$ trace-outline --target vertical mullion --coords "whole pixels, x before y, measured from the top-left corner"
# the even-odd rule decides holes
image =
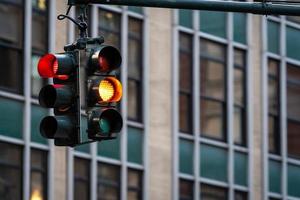
[[[193,38],[193,64],[192,71],[193,89],[192,87],[193,93],[192,97],[193,99],[193,121],[194,119],[193,124],[194,146],[194,174],[195,178],[194,191],[194,199],[199,199],[200,197],[200,153],[199,155],[200,149],[200,142],[199,138],[200,128],[200,79],[200,71],[201,71],[199,67],[200,65],[200,40],[198,36],[199,24],[200,20],[199,19],[199,11],[194,9],[193,14],[193,25],[194,29]]]
[[[90,190],[91,194],[90,196],[91,200],[96,200],[98,199],[97,194],[97,176],[98,178],[97,171],[97,148],[98,142],[95,142],[90,144],[91,156],[91,163],[90,170],[91,168],[90,177],[90,181],[91,185]],[[96,37],[98,34],[99,15],[98,14],[99,9],[96,5],[92,5],[91,16],[92,21],[91,23],[92,27],[91,34],[92,37]]]
[[[234,96],[233,84],[234,86],[233,77],[233,69],[234,71],[233,64],[233,13],[228,13],[227,16],[227,35],[229,43],[228,42],[227,61],[227,71],[226,69],[227,75],[227,85],[226,95],[227,101],[227,111],[226,115],[227,119],[227,128],[226,133],[227,131],[228,147],[228,172],[229,194],[229,200],[233,200],[234,198],[234,193],[233,189],[234,185],[234,151],[233,144],[234,146],[233,123],[233,114],[234,108],[233,110],[234,103],[233,94]]]
[[[249,189],[248,196],[249,199],[253,199],[253,174],[252,176],[253,170],[253,139],[253,135],[252,137],[253,131],[253,108],[252,103],[250,103],[253,98],[253,94],[252,85],[253,81],[252,76],[252,64],[253,47],[249,47],[248,50],[246,57],[246,68],[244,72],[246,73],[245,75],[246,79],[245,83],[246,83],[246,115],[246,125],[247,129],[246,129],[248,148],[248,175],[247,173],[248,179],[248,185]],[[247,36],[247,46],[252,43],[252,34],[250,34],[252,31],[252,19],[253,15],[249,14],[247,14],[246,22],[247,24],[246,28]]]
[[[172,116],[173,124],[173,126],[172,124],[174,136],[173,137],[173,190],[173,199],[175,200],[179,199],[179,180],[178,182],[179,176],[179,166],[178,157],[179,147],[178,149],[179,141],[179,124],[179,108],[178,110],[179,104],[179,27],[178,23],[179,15],[179,10],[175,10],[173,16],[174,20],[173,37],[173,55],[174,59],[172,61],[173,66],[174,66],[172,71],[173,79],[172,78],[173,92],[172,96],[173,102],[173,112],[174,112]]]
[[[280,35],[280,53],[282,58],[282,62],[280,64],[280,111],[281,116],[280,120],[281,128],[281,134],[282,162],[282,195],[284,199],[286,199],[288,195],[287,194],[287,155],[288,157],[287,150],[287,120],[286,95],[287,95],[286,90],[286,49],[285,45],[286,29],[286,21],[284,17],[282,20],[281,18]]]
[[[122,10],[121,17],[122,15],[121,22],[121,50],[123,61],[122,60],[121,75],[121,81],[123,84],[124,93],[123,94],[123,101],[121,101],[121,111],[123,118],[123,122],[124,126],[122,130],[121,137],[121,191],[121,199],[123,200],[127,200],[127,83],[128,65],[128,61],[127,57],[128,53],[128,15],[126,11],[127,7],[123,7]]]
[[[263,199],[266,200],[268,199],[269,187],[269,169],[268,148],[268,65],[267,59],[268,61],[267,52],[267,24],[268,20],[266,18],[262,18],[262,22],[263,48],[262,71],[261,75],[262,79],[262,89],[261,93],[262,97],[262,110],[263,108],[262,117],[262,131],[263,139],[262,143],[263,165]]]
[[[56,37],[55,36],[56,32],[56,28],[55,24],[56,20],[56,1],[54,0],[53,1],[49,1],[49,22],[48,29],[50,30],[49,33],[48,43],[49,49],[47,49],[51,52],[53,52],[55,49],[55,41]],[[48,199],[50,200],[54,200],[54,155],[54,140],[53,142],[52,140],[48,142],[50,151],[49,149],[48,166]]]
[[[24,159],[23,174],[24,172],[23,186],[24,190],[23,191],[24,200],[30,200],[30,154],[31,120],[31,36],[32,20],[31,22],[32,16],[32,0],[26,0],[24,8],[25,16],[24,21],[23,19],[25,29],[24,44],[24,94],[25,98],[24,117],[24,124],[23,128],[24,138]]]
[[[149,155],[148,145],[149,131],[149,77],[149,70],[148,66],[149,62],[149,30],[148,13],[146,9],[144,7],[143,11],[144,11],[143,32],[142,31],[143,37],[142,35],[143,41],[142,40],[143,49],[143,53],[142,57],[144,58],[142,62],[143,75],[143,79],[142,83],[143,87],[143,111],[144,133],[143,142],[144,140],[143,153],[144,168],[143,183],[143,192],[142,196],[144,200],[148,200],[148,184],[149,170],[147,170],[149,165],[148,157]]]

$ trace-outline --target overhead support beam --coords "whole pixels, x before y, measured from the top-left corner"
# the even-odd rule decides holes
[[[118,5],[129,6],[152,7],[165,8],[182,9],[203,10],[214,11],[233,12],[250,13],[262,15],[289,15],[300,16],[300,6],[296,4],[279,4],[267,2],[241,2],[231,1],[209,0],[68,0],[68,5],[93,4]]]

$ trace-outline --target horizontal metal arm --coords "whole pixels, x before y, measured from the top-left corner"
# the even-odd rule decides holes
[[[260,2],[243,2],[212,0],[68,0],[68,5],[87,4],[95,4],[118,5],[131,6],[152,7],[182,9],[204,10],[215,11],[233,12],[250,13],[264,15],[289,15],[300,16],[300,5],[279,4],[267,2],[266,3]]]

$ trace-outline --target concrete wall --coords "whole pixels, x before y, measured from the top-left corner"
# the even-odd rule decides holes
[[[172,186],[171,179],[172,181],[172,115],[171,108],[172,74],[171,62],[172,56],[172,14],[171,10],[163,9],[149,9],[149,19],[150,31],[149,35],[150,45],[150,63],[149,67],[150,75],[150,89],[149,100],[150,104],[149,129],[149,180],[149,200],[167,200],[172,198],[171,192]]]

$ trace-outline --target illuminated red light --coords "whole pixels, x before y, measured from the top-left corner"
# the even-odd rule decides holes
[[[99,56],[99,59],[100,71],[108,71],[110,67],[108,61],[105,57],[101,56]]]
[[[67,75],[59,75],[57,74],[59,66],[58,63],[58,61],[55,55],[51,54],[47,54],[41,58],[40,59],[38,65],[38,71],[40,76],[44,78],[57,78],[63,80],[69,79]]]

